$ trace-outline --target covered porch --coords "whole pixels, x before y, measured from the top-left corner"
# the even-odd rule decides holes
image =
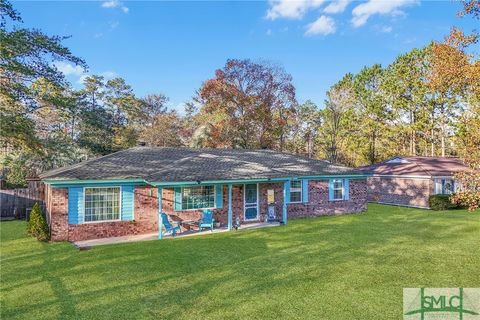
[[[157,240],[159,236],[158,233],[148,233],[148,234],[114,237],[95,239],[91,240],[75,241],[72,243],[81,250],[86,250],[94,246],[116,244],[145,241]],[[230,230],[226,226],[219,228],[215,229],[212,231],[208,230],[198,231],[187,231],[177,234],[173,237],[170,235],[164,235],[162,239],[202,236],[227,232]],[[256,223],[250,223],[242,226],[238,231],[245,230],[262,228],[269,227],[279,226],[281,224],[278,222],[260,222]]]
[[[240,221],[242,229],[254,227],[276,225],[287,222],[287,201],[290,181],[285,179],[255,179],[253,180],[207,181],[168,183],[151,183],[157,188],[158,210],[158,239],[163,239],[172,235],[168,230],[175,226],[179,228],[186,222],[190,227],[186,230],[181,229],[181,233],[175,236],[189,236],[212,231],[199,231],[197,219],[191,217],[196,214],[203,216],[202,211],[210,211],[215,215],[216,221],[223,220],[220,228],[213,228],[213,233],[229,231],[239,226]],[[193,199],[194,205],[192,206],[189,196],[195,193],[197,198]],[[204,201],[202,196],[209,198],[212,202]],[[275,218],[271,219],[271,209]],[[198,201],[206,203],[199,206]],[[206,188],[210,193],[206,195]]]

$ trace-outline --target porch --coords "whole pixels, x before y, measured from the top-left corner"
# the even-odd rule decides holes
[[[184,226],[181,222],[186,222],[189,229],[193,224],[195,229],[199,228],[194,224],[201,218],[205,218],[205,212],[209,212],[211,220],[212,215],[216,222],[220,222],[224,227],[216,230],[223,231],[233,230],[236,224],[241,224],[243,228],[260,225],[264,226],[263,222],[278,222],[287,223],[287,201],[283,200],[289,198],[288,190],[291,182],[281,179],[255,179],[251,180],[242,180],[229,183],[223,181],[207,182],[196,181],[198,182],[154,184],[157,188],[158,210],[158,230],[157,239],[164,239],[176,224],[182,224],[182,230]],[[193,233],[185,230],[182,235],[186,236]],[[202,234],[197,231],[195,234]]]
[[[104,238],[88,240],[78,241],[73,242],[74,245],[81,250],[86,250],[94,246],[124,243],[157,240],[159,235],[156,233],[149,233],[147,234],[135,235],[127,236]],[[214,231],[206,230],[201,231],[193,230],[185,231],[176,235],[173,237],[170,235],[164,235],[162,239],[177,238],[190,237],[221,233],[228,232],[230,228],[226,227],[214,228]],[[278,222],[261,222],[257,223],[251,223],[243,225],[237,231],[261,228],[278,226],[281,224]]]

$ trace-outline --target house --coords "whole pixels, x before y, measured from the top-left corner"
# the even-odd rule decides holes
[[[363,212],[367,207],[367,196],[366,173],[346,167],[333,165],[326,161],[309,159],[295,155],[265,150],[171,148],[136,147],[74,165],[46,172],[40,176],[45,186],[45,199],[47,215],[52,240],[67,240],[72,241],[158,232],[162,227],[158,218],[160,212],[165,212],[173,220],[199,220],[204,209],[212,209],[215,219],[230,229],[237,219],[243,223],[265,221],[268,209],[279,222],[287,223],[287,219],[293,218]]]
[[[425,208],[429,208],[428,199],[430,195],[441,194],[450,194],[456,191],[457,185],[454,177],[455,173],[470,169],[458,158],[452,157],[426,157],[418,156],[402,157],[398,156],[383,162],[369,166],[358,168],[363,171],[373,173],[368,179],[368,200],[371,202]]]

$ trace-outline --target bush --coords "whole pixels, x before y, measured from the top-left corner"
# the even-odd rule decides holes
[[[41,241],[45,241],[49,239],[49,230],[48,225],[38,203],[35,204],[30,214],[29,221],[27,227],[27,231],[30,235],[35,237]]]
[[[429,198],[429,205],[432,210],[444,210],[457,209],[458,205],[451,202],[450,197],[449,195],[431,195]]]

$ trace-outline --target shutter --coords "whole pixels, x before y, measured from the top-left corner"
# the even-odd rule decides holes
[[[286,200],[285,203],[290,203],[290,187],[291,183],[289,179],[288,181],[285,182],[286,192],[286,199],[283,200]]]
[[[328,191],[329,201],[333,201],[334,196],[333,187],[333,179],[329,179],[328,187]]]
[[[223,206],[223,185],[215,185],[215,206],[217,209],[221,209]]]
[[[349,179],[344,179],[344,200],[349,200]]]
[[[305,179],[306,180],[302,180],[302,202],[307,203],[308,203],[309,189],[309,180]]]
[[[132,185],[121,186],[121,220],[125,221],[129,221],[134,220],[134,186]]]
[[[84,219],[84,191],[83,187],[69,187],[68,190],[68,224],[79,224],[83,223]]]
[[[182,211],[182,192],[181,187],[175,187],[174,190],[174,211]]]

